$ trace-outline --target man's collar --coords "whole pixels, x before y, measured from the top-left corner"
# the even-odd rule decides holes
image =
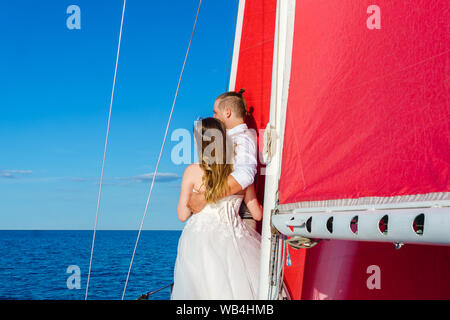
[[[246,124],[247,123],[243,123],[243,124],[238,125],[234,127],[231,129],[227,129],[227,133],[228,135],[232,135],[239,132],[242,132],[248,129],[248,128]]]

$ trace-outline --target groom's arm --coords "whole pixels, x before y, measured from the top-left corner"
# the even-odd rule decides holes
[[[254,179],[257,172],[257,152],[258,152],[256,140],[256,132],[253,130],[248,130],[243,134],[241,134],[235,138],[235,154],[233,166],[234,166],[234,170],[231,174],[228,179],[229,192],[225,196],[231,195],[245,189],[254,183]]]

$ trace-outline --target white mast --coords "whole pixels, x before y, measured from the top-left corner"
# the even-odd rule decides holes
[[[232,64],[230,72],[229,87],[229,91],[235,91],[235,85],[237,73],[237,69],[239,57],[241,37],[242,33],[243,19],[244,18],[245,0],[240,0],[239,3],[236,25],[235,35],[233,51]]]
[[[281,169],[281,165],[285,119],[290,75],[295,11],[295,0],[278,0],[277,5],[274,43],[272,76],[270,110],[270,118],[264,135],[265,153],[264,151],[267,164],[265,174],[265,181],[264,206],[261,241],[261,250],[258,299],[262,300],[269,299],[270,286],[276,287],[276,285],[271,283],[270,274],[270,260],[275,257],[271,257],[271,244],[272,240],[271,225],[271,221],[272,211],[276,206],[278,199],[278,185]]]

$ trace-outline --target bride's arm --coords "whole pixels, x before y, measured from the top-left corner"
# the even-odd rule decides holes
[[[191,196],[194,185],[193,174],[193,165],[189,165],[185,170],[182,180],[181,184],[180,195],[178,204],[177,209],[178,219],[182,222],[186,221],[192,214],[191,209],[188,208],[188,203]]]
[[[244,201],[248,208],[254,220],[259,221],[262,219],[263,212],[263,208],[262,207],[259,203],[257,198],[255,188],[253,184],[251,184],[246,190],[245,192]]]

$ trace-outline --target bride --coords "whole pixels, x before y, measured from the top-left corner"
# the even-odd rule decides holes
[[[262,217],[262,209],[257,199],[253,185],[240,193],[222,198],[228,191],[227,177],[233,170],[233,165],[228,161],[233,152],[227,140],[225,128],[221,121],[213,118],[207,118],[197,122],[194,131],[195,140],[199,155],[199,163],[190,165],[186,168],[182,181],[179,201],[177,210],[179,219],[183,222],[189,219],[184,228],[178,243],[178,252],[174,272],[174,285],[172,290],[171,299],[200,300],[212,299],[216,300],[235,299],[244,300],[257,299],[260,246],[260,235],[242,221],[239,215],[239,209],[241,202],[245,202],[255,220],[260,221]],[[208,203],[203,210],[193,215],[187,205],[192,192],[203,192]]]

